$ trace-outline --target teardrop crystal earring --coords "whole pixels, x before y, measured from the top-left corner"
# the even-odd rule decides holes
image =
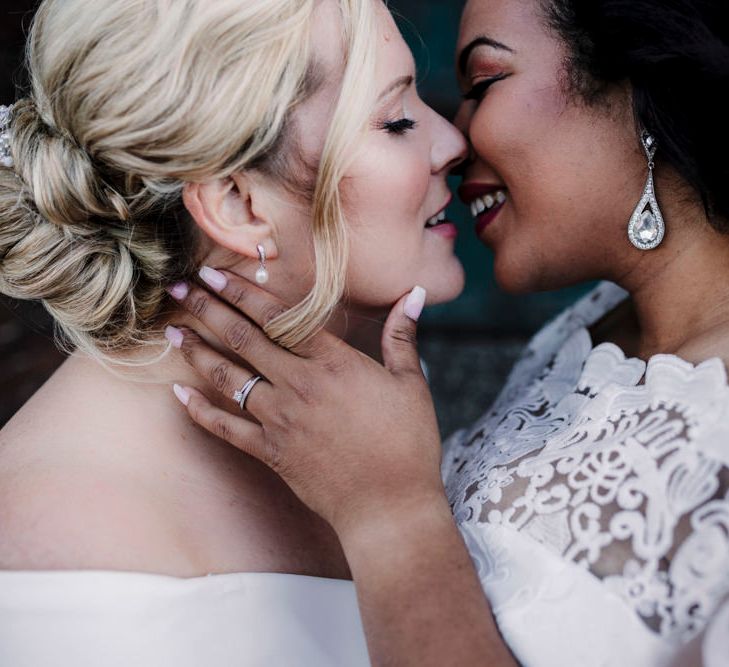
[[[655,165],[654,158],[657,148],[657,143],[654,137],[648,132],[644,130],[641,134],[641,142],[648,159],[648,166],[649,172],[647,180],[642,196],[631,217],[628,227],[628,235],[631,242],[636,248],[643,250],[655,249],[662,242],[665,232],[665,224],[655,194],[653,171]]]
[[[256,272],[255,276],[256,282],[260,284],[264,284],[268,282],[269,278],[269,274],[266,268],[266,255],[265,248],[260,243],[257,247],[260,262],[260,266]]]

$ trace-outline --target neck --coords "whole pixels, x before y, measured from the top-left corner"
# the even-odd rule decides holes
[[[329,331],[342,339],[356,349],[378,361],[381,361],[381,337],[384,319],[382,312],[366,311],[359,309],[342,309],[335,314],[327,327]],[[198,388],[209,396],[215,396],[215,391],[182,357],[177,351],[172,350],[161,361],[139,370],[137,374],[142,373],[146,380],[168,384],[173,382]],[[186,312],[175,305],[172,310],[165,313],[161,319],[162,328],[167,324],[194,329],[212,348],[229,357],[229,352],[216,334]],[[146,357],[152,355],[145,352]]]
[[[357,350],[379,362],[382,362],[381,340],[384,323],[387,316],[387,311],[350,307],[342,308],[332,319],[326,329],[335,334]]]
[[[729,237],[714,230],[707,221],[701,206],[679,205],[665,209],[667,232],[663,244],[653,251],[636,251],[642,253],[616,282],[630,292],[637,339],[635,346],[638,357],[646,358],[656,353],[676,353],[691,342],[729,327]]]

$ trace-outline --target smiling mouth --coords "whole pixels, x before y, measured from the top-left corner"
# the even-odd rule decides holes
[[[472,217],[476,220],[475,231],[477,236],[481,236],[482,232],[499,216],[501,210],[510,199],[508,189],[502,185],[470,182],[462,184],[458,190],[459,196],[464,203],[469,206]]]
[[[507,198],[506,190],[499,189],[480,197],[475,198],[470,205],[471,215],[477,219],[484,213],[494,211],[506,202]]]
[[[452,201],[452,197],[449,197],[447,201],[440,211],[426,221],[425,226],[426,229],[437,227],[444,224],[448,224],[450,222],[447,218],[446,210]]]
[[[425,225],[426,228],[432,228],[447,222],[447,218],[445,209],[439,213],[428,220]]]

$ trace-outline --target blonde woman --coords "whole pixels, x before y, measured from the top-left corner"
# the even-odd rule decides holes
[[[14,298],[41,300],[56,321],[60,341],[73,354],[0,433],[0,662],[4,665],[365,665],[368,657],[349,566],[333,528],[305,506],[273,471],[193,424],[167,387],[194,383],[194,371],[170,349],[181,344],[182,332],[166,325],[195,322],[166,292],[179,299],[200,265],[212,265],[254,278],[295,308],[269,313],[270,331],[283,346],[297,345],[325,326],[367,355],[378,357],[383,316],[415,283],[426,288],[433,303],[454,298],[463,287],[463,271],[452,250],[456,229],[442,214],[450,199],[445,176],[466,155],[463,136],[418,99],[412,58],[384,5],[373,0],[44,0],[34,20],[27,48],[33,90],[9,109],[4,124],[7,140],[0,176],[0,291]],[[197,328],[213,349],[244,344],[239,327],[222,332]],[[227,388],[231,380],[220,367],[207,391]],[[411,312],[423,307],[422,288],[407,303]],[[207,271],[200,277],[214,283],[220,273]]]

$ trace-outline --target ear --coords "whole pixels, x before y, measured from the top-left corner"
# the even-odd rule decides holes
[[[240,255],[256,259],[260,256],[256,246],[263,245],[268,259],[275,259],[278,254],[274,238],[275,230],[270,221],[262,218],[255,200],[264,194],[258,190],[250,176],[244,173],[237,173],[227,178],[201,183],[187,183],[183,189],[183,203],[197,224],[207,236],[218,244]]]

